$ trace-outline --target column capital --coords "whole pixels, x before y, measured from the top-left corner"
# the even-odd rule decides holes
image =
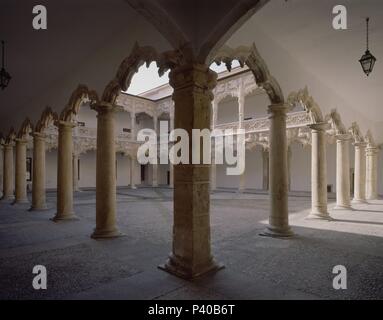
[[[102,114],[112,112],[114,112],[118,110],[118,107],[114,104],[108,102],[102,101],[99,102],[91,105],[91,109],[95,110],[96,111],[100,114],[100,113]]]
[[[28,140],[21,138],[16,138],[14,139],[17,145],[18,144],[27,144],[28,142]]]
[[[378,152],[379,148],[375,146],[370,146],[368,144],[366,149],[367,155],[376,155]]]
[[[335,137],[337,140],[342,141],[348,141],[352,139],[352,136],[351,135],[346,133],[347,134],[336,134]]]
[[[2,145],[4,149],[9,149],[14,147],[14,143],[12,142],[8,142],[10,143],[3,143]]]
[[[279,114],[284,115],[286,114],[289,107],[288,104],[282,103],[280,104],[273,104],[269,106],[268,107],[268,114]]]
[[[309,124],[308,127],[313,130],[316,131],[325,131],[329,128],[329,124],[326,122],[319,122],[317,123]]]
[[[211,90],[216,86],[217,79],[217,75],[214,71],[210,70],[208,66],[201,64],[196,64],[190,63],[173,68],[169,75],[169,80],[170,84],[175,90],[190,86],[194,86],[201,89],[206,90],[206,89]]]
[[[367,143],[365,142],[355,142],[352,144],[356,147],[362,148],[366,148],[367,147]]]
[[[55,125],[60,128],[60,127],[63,128],[69,128],[71,129],[75,127],[76,125],[75,123],[68,121],[61,120],[57,120],[56,122],[55,120]]]
[[[31,135],[33,138],[41,140],[45,140],[46,136],[47,137],[45,133],[39,132],[33,132]]]

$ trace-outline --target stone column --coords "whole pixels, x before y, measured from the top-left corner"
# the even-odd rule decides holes
[[[354,143],[355,151],[355,161],[354,184],[354,194],[353,203],[366,203],[366,149],[367,143],[364,142]]]
[[[174,208],[173,245],[172,252],[166,264],[159,267],[180,277],[190,279],[217,270],[221,267],[215,263],[211,253],[210,236],[210,170],[210,165],[202,164],[179,164],[174,166]],[[175,104],[175,127],[185,129],[189,135],[189,143],[191,147],[192,129],[203,129],[211,127],[210,119],[211,103],[213,97],[212,90],[216,84],[217,73],[211,71],[207,65],[191,64],[174,68],[170,73],[170,83],[174,90],[173,97]],[[189,161],[191,163],[191,153]]]
[[[43,210],[47,209],[46,202],[45,184],[46,182],[46,172],[45,163],[46,159],[45,148],[45,135],[41,133],[35,132],[33,135],[33,168],[32,191],[32,205],[30,210]]]
[[[15,199],[14,203],[19,204],[28,203],[26,184],[26,159],[27,145],[27,141],[22,139],[15,139],[16,143],[16,156],[15,179]]]
[[[240,175],[240,178],[238,191],[241,193],[245,190],[246,178],[245,176],[246,172],[246,168],[243,173],[243,174]]]
[[[7,144],[4,144],[3,147],[4,156],[3,157],[3,195],[2,200],[9,201],[14,199],[14,165],[13,144],[11,143]]]
[[[212,146],[214,146],[212,149],[212,154],[211,152],[212,158],[212,162],[210,170],[210,191],[213,192],[216,190],[216,172],[215,155],[215,150],[214,141],[212,141]]]
[[[287,151],[287,159],[288,175],[288,191],[291,191],[291,164],[292,154],[291,147],[289,144]]]
[[[78,164],[79,158],[78,154],[74,152],[73,155],[73,191],[77,192],[81,190],[79,190],[78,179],[79,181],[78,177],[79,169]]]
[[[131,136],[133,141],[136,141],[137,140],[136,131],[136,114],[133,112],[130,113],[131,121]]]
[[[73,143],[72,130],[75,125],[71,122],[63,121],[59,120],[57,123],[58,129],[58,146],[57,185],[57,212],[53,220],[53,221],[57,222],[65,220],[70,220],[77,219],[74,213],[73,206],[73,161],[72,157],[73,151]]]
[[[269,190],[269,151],[265,149],[264,148],[262,152],[263,168],[263,190]]]
[[[245,99],[243,83],[241,82],[238,89],[238,122],[239,120],[238,127],[239,129],[243,129],[244,113],[244,107]]]
[[[377,184],[377,166],[378,148],[372,146],[368,146],[366,152],[367,167],[366,188],[366,196],[367,200],[374,200],[378,199]]]
[[[97,117],[97,138],[96,173],[96,227],[91,238],[110,238],[117,237],[121,235],[116,226],[116,171],[115,138],[115,123],[114,114],[115,108],[112,104],[102,103],[92,107],[98,112]]]
[[[169,172],[170,172],[169,177],[170,183],[169,185],[172,189],[174,186],[174,167],[171,161],[170,160],[169,167]],[[170,132],[174,130],[174,111],[172,112],[170,112],[170,119],[169,124]]]
[[[131,156],[130,159],[130,185],[131,189],[137,189],[134,182],[134,178],[135,166],[136,158]]]
[[[334,209],[346,209],[351,210],[350,193],[350,175],[349,152],[349,144],[351,137],[347,134],[336,135],[337,148],[336,163],[336,205]]]
[[[158,185],[158,164],[152,164],[152,187],[157,187]],[[153,117],[154,131],[158,134],[157,126],[158,122],[158,120],[157,116],[155,116]]]
[[[152,164],[152,187],[158,187],[158,164]]]
[[[317,123],[308,126],[311,130],[312,141],[311,158],[311,199],[312,203],[311,212],[308,218],[316,218],[329,220],[331,219],[327,209],[327,168],[326,145],[326,135],[327,123]]]
[[[269,170],[270,178],[270,208],[269,225],[262,235],[277,237],[288,237],[293,235],[288,223],[288,179],[287,156],[286,116],[287,109],[287,105],[283,104],[277,104],[269,106],[270,132]]]

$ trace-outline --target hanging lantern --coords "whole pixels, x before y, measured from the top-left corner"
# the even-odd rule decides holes
[[[367,32],[367,48],[365,53],[361,58],[359,61],[365,74],[368,76],[372,72],[374,65],[376,61],[376,58],[370,53],[369,48],[369,18],[366,18]]]
[[[5,44],[3,40],[2,43],[2,67],[0,71],[0,88],[3,90],[7,87],[11,79],[11,78],[10,74],[6,71],[5,66]]]

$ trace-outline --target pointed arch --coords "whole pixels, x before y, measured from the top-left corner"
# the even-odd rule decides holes
[[[365,142],[362,134],[358,124],[356,123],[358,122],[353,122],[350,128],[349,127],[349,132],[352,136],[353,139],[355,143],[360,143]]]
[[[374,147],[376,146],[374,137],[373,136],[371,130],[368,130],[365,137],[365,141],[366,141],[369,147]]]
[[[17,138],[20,139],[26,139],[28,136],[33,130],[33,125],[29,118],[27,117],[22,124],[17,134]]]
[[[301,105],[306,112],[309,113],[311,120],[312,124],[324,122],[324,118],[321,110],[319,106],[315,101],[311,95],[310,97],[308,90],[307,85],[304,89],[298,90],[300,91],[290,93],[287,99],[287,103],[290,107],[292,109],[297,105]]]
[[[74,116],[76,116],[79,112],[81,105],[86,102],[95,103],[99,101],[99,99],[96,91],[89,89],[86,85],[80,84],[72,93],[68,103],[61,113],[59,119],[65,121],[72,121]]]
[[[159,54],[152,46],[144,46],[140,47],[137,42],[136,42],[130,54],[121,63],[114,79],[106,86],[102,96],[102,101],[114,104],[121,91],[126,91],[128,88],[135,73],[137,73],[139,68],[144,64],[148,67],[152,62],[156,62],[159,69],[158,72],[160,77],[173,66],[177,64],[181,58],[181,54],[176,51],[170,51]]]
[[[57,113],[53,112],[53,111],[50,107],[46,107],[43,112],[41,116],[41,117],[36,124],[35,128],[35,132],[42,133],[48,126],[53,124],[58,120],[58,116]]]
[[[283,93],[279,84],[275,78],[271,74],[266,63],[258,51],[254,43],[249,47],[245,46],[241,46],[234,49],[228,46],[222,47],[217,53],[215,57],[210,63],[214,62],[218,65],[224,63],[230,72],[233,60],[238,60],[242,68],[245,64],[251,70],[254,76],[257,86],[264,89],[269,97],[271,103],[276,104],[284,103],[284,98]]]
[[[341,117],[339,113],[338,113],[336,109],[332,109],[330,113],[325,117],[325,122],[327,122],[331,125],[331,129],[335,135],[340,135],[347,134],[347,131],[341,119]]]
[[[9,144],[13,143],[13,142],[16,137],[16,133],[14,129],[14,127],[11,127],[9,132],[7,136],[5,138],[5,144]]]

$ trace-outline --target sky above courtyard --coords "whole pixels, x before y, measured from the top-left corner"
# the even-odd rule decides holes
[[[157,87],[169,83],[169,72],[167,72],[161,77],[159,77],[157,64],[154,62],[150,64],[148,69],[145,64],[140,67],[138,71],[133,77],[132,81],[127,91],[128,94],[138,95],[142,93]],[[219,66],[214,63],[209,68],[218,73],[223,72],[227,70],[225,65],[223,63]],[[238,67],[239,65],[238,61],[233,61],[232,67]]]

